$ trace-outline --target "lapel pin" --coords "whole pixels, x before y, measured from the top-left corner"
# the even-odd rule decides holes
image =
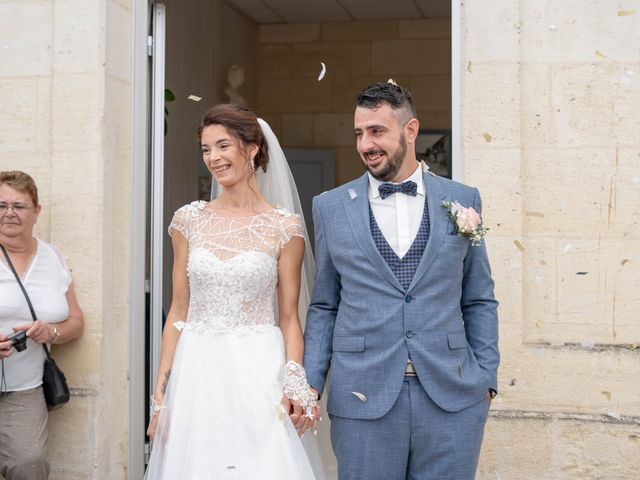
[[[359,392],[352,391],[351,393],[357,398],[363,402],[365,402],[367,399],[367,397],[363,394]]]
[[[349,195],[352,200],[356,198],[357,196],[357,195],[354,189],[349,189],[348,191]]]

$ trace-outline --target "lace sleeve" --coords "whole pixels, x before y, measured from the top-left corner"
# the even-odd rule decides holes
[[[302,220],[300,215],[283,211],[282,214],[283,215],[280,246],[282,248],[294,237],[300,237],[304,238],[304,228],[302,224]]]
[[[191,210],[191,205],[185,205],[179,209],[175,212],[170,224],[168,228],[168,232],[171,237],[175,229],[182,234],[185,239],[189,239],[189,221]]]

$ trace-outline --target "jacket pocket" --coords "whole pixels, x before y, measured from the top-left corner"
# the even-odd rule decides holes
[[[365,349],[365,335],[334,335],[333,340],[333,352],[363,352]]]
[[[447,335],[448,337],[448,343],[450,349],[458,349],[467,348],[468,344],[465,333],[451,333]]]

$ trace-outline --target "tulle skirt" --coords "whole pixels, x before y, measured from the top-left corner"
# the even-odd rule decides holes
[[[291,421],[281,408],[284,349],[281,331],[275,326],[258,332],[242,333],[184,330],[176,348],[170,380],[165,397],[165,407],[160,413],[157,431],[146,476],[147,480],[194,480],[217,479],[311,480],[321,478],[323,472],[314,469]]]

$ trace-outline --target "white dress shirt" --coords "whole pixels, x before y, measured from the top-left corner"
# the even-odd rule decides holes
[[[383,182],[375,178],[369,172],[369,187],[368,191],[369,201],[376,221],[383,235],[390,246],[399,257],[403,258],[413,243],[420,227],[425,205],[425,189],[422,168],[418,162],[415,172],[404,181],[414,181],[417,185],[417,193],[416,197],[400,193],[392,194],[383,200],[380,196],[378,188]]]

